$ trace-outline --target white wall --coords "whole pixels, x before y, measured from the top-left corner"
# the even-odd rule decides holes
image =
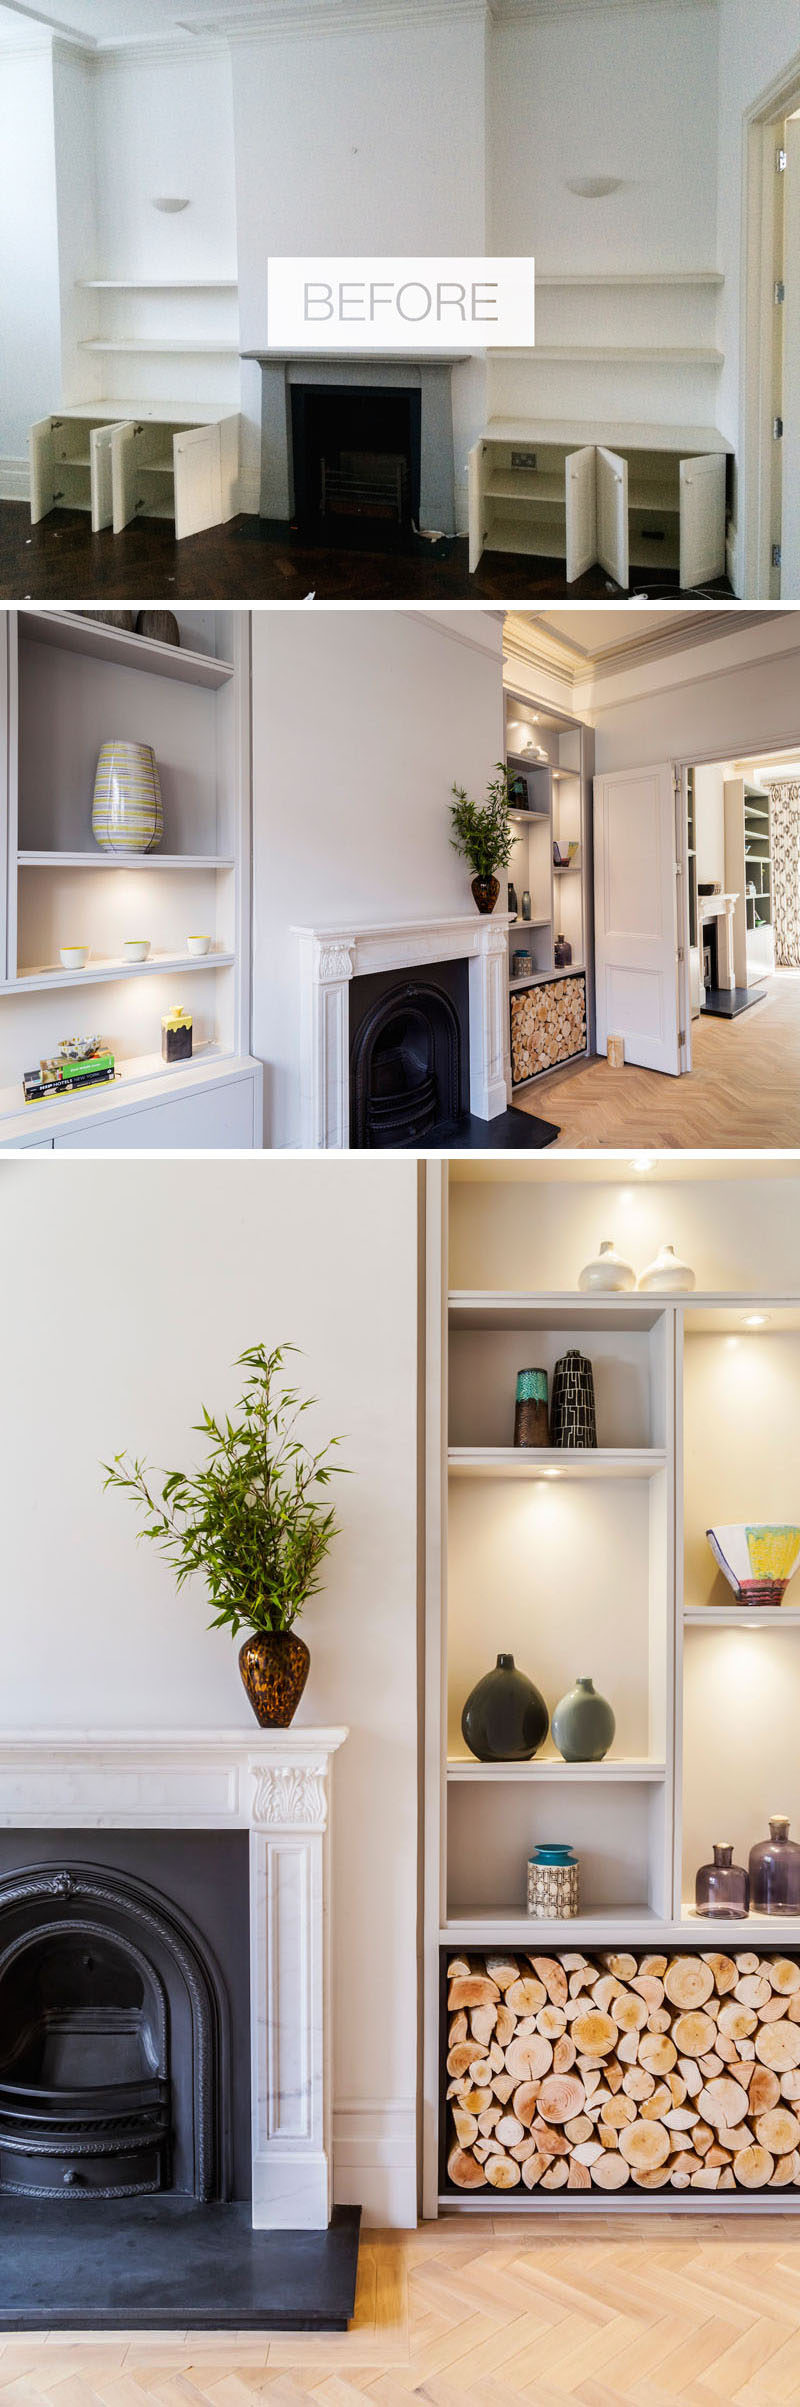
[[[265,1061],[265,1142],[281,1146],[299,1143],[299,954],[292,927],[415,918],[472,911],[468,869],[450,848],[448,805],[454,780],[480,799],[502,748],[501,622],[480,612],[458,617],[376,610],[255,611],[253,613],[253,782],[254,806],[253,1051]]]
[[[94,72],[98,208],[98,275],[179,277],[236,275],[236,237],[232,83],[228,49],[221,43],[189,45],[189,56],[107,57]],[[189,208],[173,215],[153,209],[154,196],[187,196]]]
[[[177,1598],[170,1572],[151,1547],[136,1544],[136,1516],[120,1494],[102,1495],[100,1461],[126,1446],[160,1465],[200,1461],[204,1449],[191,1432],[201,1401],[224,1411],[236,1403],[240,1376],[231,1366],[244,1345],[293,1339],[303,1350],[295,1379],[320,1401],[306,1423],[315,1442],[342,1431],[342,1459],[353,1473],[336,1492],[343,1533],[330,1555],[323,1590],[301,1621],[313,1660],[299,1719],[351,1727],[334,1772],[334,1918],[336,2197],[362,2201],[373,2221],[415,2220],[417,1726],[416,1722],[416,1167],[412,1162],[262,1160],[232,1162],[53,1162],[45,1175],[24,1159],[0,1167],[0,1222],[5,1260],[16,1265],[5,1298],[0,1426],[4,1585],[2,1721],[6,1727],[254,1727],[227,1632],[207,1630],[207,1601],[199,1579]]]
[[[735,615],[731,613],[730,630],[713,640],[690,643],[682,654],[657,658],[645,665],[597,680],[582,698],[596,728],[596,765],[599,772],[674,758],[688,762],[754,756],[759,750],[800,741],[800,618],[793,612],[739,632]],[[576,694],[574,707],[580,713],[581,703]]]
[[[563,10],[494,28],[490,85],[490,230],[499,252],[533,249],[539,271],[705,269],[715,264],[716,166],[713,109],[716,74],[717,11],[714,6],[657,5],[644,0],[638,6]],[[571,178],[614,174],[621,188],[607,197],[589,200],[569,192]]]
[[[50,411],[60,386],[58,243],[57,232],[52,63],[49,43],[22,50],[3,50],[0,54],[0,496],[28,498],[28,430],[32,421]]]
[[[55,43],[53,61],[55,163],[58,227],[58,257],[60,300],[61,375],[51,394],[48,406],[102,392],[102,363],[81,349],[80,344],[95,332],[94,296],[81,290],[81,280],[95,273],[97,246],[94,140],[94,73],[85,55],[63,44]]]
[[[696,765],[694,776],[697,874],[700,881],[718,881],[725,887],[724,808],[725,765],[718,764]]]
[[[270,255],[294,254],[391,256],[482,253],[485,247],[485,32],[481,23],[404,23],[232,44],[242,347],[254,349],[266,343],[266,262]],[[459,522],[466,526],[465,455],[483,423],[483,378],[464,368],[453,376]],[[257,508],[260,441],[260,374],[251,366],[244,381],[246,508]]]

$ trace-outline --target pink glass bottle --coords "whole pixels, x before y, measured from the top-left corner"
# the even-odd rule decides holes
[[[696,1908],[698,1913],[718,1919],[743,1919],[748,1915],[750,1886],[748,1873],[743,1866],[733,1864],[733,1843],[713,1843],[713,1862],[702,1866],[696,1876]]]
[[[769,1820],[770,1837],[751,1848],[749,1862],[752,1911],[767,1914],[800,1914],[800,1846],[789,1839],[789,1817],[771,1816]]]

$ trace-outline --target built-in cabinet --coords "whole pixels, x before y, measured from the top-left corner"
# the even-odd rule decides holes
[[[743,1610],[718,1570],[705,1536],[709,1526],[745,1519],[785,1521],[793,1510],[800,1429],[800,1297],[608,1295],[506,1290],[496,1282],[503,1173],[459,1185],[469,1262],[487,1261],[487,1287],[450,1288],[448,1169],[427,1166],[427,1612],[425,1776],[425,2211],[549,2207],[548,2191],[498,2198],[482,2187],[460,2196],[443,2180],[440,2147],[447,2086],[443,2049],[447,1965],[497,1950],[560,1957],[567,1951],[800,1950],[800,1916],[719,1924],[694,1913],[694,1876],[718,1839],[732,1839],[740,1863],[776,1811],[797,1813],[796,1724],[800,1679],[800,1591],[790,1587],[781,1609]],[[463,1742],[460,1717],[468,1692],[501,1652],[512,1652],[552,1708],[579,1673],[589,1673],[616,1709],[616,1738],[601,1762],[565,1763],[550,1737],[529,1763],[478,1763]],[[552,1373],[557,1356],[576,1346],[593,1362],[598,1448],[580,1452],[513,1447],[516,1373],[534,1363]],[[533,1843],[569,1843],[580,1858],[580,1914],[567,1922],[532,1920],[525,1908],[526,1865]],[[679,2183],[668,2204],[706,2209],[707,2197]],[[530,1258],[536,1260],[536,1186],[529,1195]],[[714,2211],[743,2204],[726,2185]],[[580,2209],[581,2193],[565,2192],[558,2206]],[[771,2209],[793,2194],[769,2188]]]
[[[726,781],[724,789],[725,821],[725,883],[738,897],[734,918],[734,955],[737,986],[748,986],[774,968],[774,941],[769,793],[739,776]]]
[[[630,566],[675,574],[683,591],[726,574],[726,442],[711,429],[586,424],[492,418],[469,456],[469,566],[474,573],[485,548],[565,560],[568,583],[599,565],[623,589],[628,587]]]
[[[213,405],[160,402],[143,405],[121,401],[76,406],[36,423],[30,432],[31,519],[36,524],[58,506],[88,510],[94,533],[110,526],[116,535],[138,517],[172,518],[178,540],[229,520],[236,511],[239,443],[239,413]]]
[[[579,723],[533,707],[529,699],[509,689],[505,695],[505,739],[514,844],[508,869],[509,907],[517,913],[508,931],[510,1028],[512,1084],[516,1087],[594,1049],[592,779],[593,733]]]
[[[260,1066],[249,1057],[249,626],[246,613],[185,614],[178,648],[73,613],[30,610],[3,614],[3,673],[10,731],[1,840],[6,861],[0,914],[0,1145],[35,1142],[260,1143]],[[111,736],[149,743],[159,765],[164,807],[164,841],[145,855],[103,851],[92,834],[92,793],[99,748]],[[74,1034],[101,1035],[114,1052],[119,1077],[89,1096],[23,1105],[22,1075]],[[182,1074],[161,1060],[161,1016],[179,1001],[193,1018],[193,1054]],[[84,969],[63,966],[60,950],[81,945],[90,948]],[[150,942],[144,962],[125,956],[127,938]],[[209,937],[206,954],[189,951],[188,937]]]

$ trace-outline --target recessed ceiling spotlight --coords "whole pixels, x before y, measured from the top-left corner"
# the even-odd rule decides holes
[[[741,1316],[742,1324],[745,1328],[753,1330],[761,1329],[767,1325],[771,1317],[768,1313],[755,1312]]]
[[[656,1167],[656,1158],[653,1154],[641,1153],[632,1157],[629,1165],[631,1170],[638,1175],[645,1175]]]

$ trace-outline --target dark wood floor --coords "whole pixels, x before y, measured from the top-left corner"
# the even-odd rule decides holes
[[[176,544],[171,521],[150,520],[133,523],[122,535],[92,534],[85,512],[57,510],[33,527],[26,504],[0,501],[0,595],[7,600],[87,601],[91,600],[301,600],[313,592],[319,599],[451,600],[620,599],[620,591],[599,568],[567,587],[563,561],[486,552],[474,577],[468,572],[466,539],[455,540],[446,558],[354,549],[328,550],[304,544],[286,525],[242,514],[227,525]],[[654,599],[681,597],[677,578],[655,579],[645,571],[632,573],[631,590]],[[732,590],[724,579],[705,590],[724,597]]]

